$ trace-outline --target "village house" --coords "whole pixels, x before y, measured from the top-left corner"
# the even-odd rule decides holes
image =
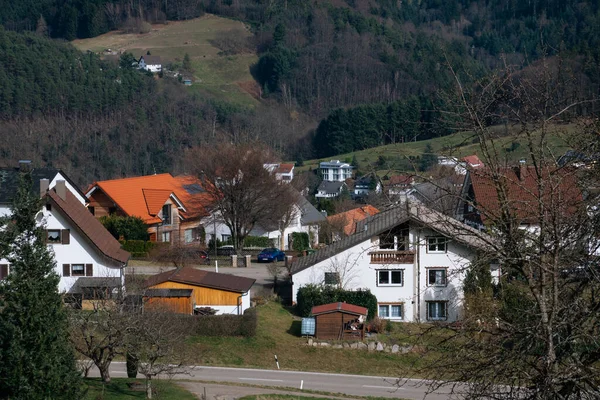
[[[366,205],[361,207],[356,208],[327,217],[327,221],[330,227],[332,236],[331,242],[339,240],[343,237],[349,236],[355,233],[357,223],[380,212],[378,209],[371,205]]]
[[[308,284],[333,285],[351,290],[367,288],[376,296],[378,303],[378,317],[386,319],[409,322],[432,321],[455,321],[461,318],[463,302],[462,285],[467,268],[475,258],[479,249],[485,248],[484,234],[443,214],[428,208],[416,201],[404,201],[397,206],[360,221],[357,225],[355,233],[309,255],[295,260],[292,266],[292,299],[296,302],[298,289]],[[498,277],[500,268],[493,267],[493,276]]]
[[[414,175],[394,175],[386,182],[386,186],[387,194],[391,197],[405,195],[415,182]]]
[[[353,194],[353,198],[358,199],[367,196],[372,193],[379,194],[382,190],[382,186],[380,181],[378,177],[373,174],[369,174],[361,177],[355,181],[354,185]]]
[[[144,70],[154,73],[162,72],[162,64],[160,56],[142,55],[138,61],[138,68]]]
[[[176,313],[189,314],[201,313],[209,309],[217,315],[224,314],[242,315],[250,306],[251,288],[256,280],[248,278],[226,274],[200,270],[190,267],[185,267],[165,272],[149,277],[145,283],[144,300],[144,308],[149,309],[166,309]]]
[[[352,173],[353,167],[347,163],[343,163],[338,160],[332,160],[328,162],[320,162],[320,173],[324,181],[343,182],[347,179],[352,178]]]
[[[294,171],[295,165],[291,163],[274,163],[270,164],[264,164],[265,169],[266,169],[271,173],[275,174],[277,180],[285,183],[289,183],[293,180],[294,176]]]
[[[317,189],[317,193],[315,195],[316,198],[334,198],[339,196],[347,186],[345,182],[335,181],[327,181],[323,180],[320,184]]]
[[[30,171],[33,181],[32,191],[43,199],[43,206],[37,217],[40,225],[44,227],[45,240],[53,253],[56,261],[56,272],[60,277],[58,290],[62,293],[69,294],[69,298],[76,306],[86,308],[90,306],[90,302],[99,298],[111,297],[124,287],[123,269],[127,264],[130,254],[121,249],[120,243],[90,214],[85,205],[85,196],[62,171],[51,168],[29,169],[29,165],[23,162],[19,168],[0,168],[0,215],[8,215],[13,197],[17,190],[21,172]],[[0,278],[5,278],[10,272],[10,264],[3,258],[0,262]]]
[[[89,201],[88,210],[98,218],[107,215],[135,216],[140,218],[147,224],[151,241],[189,244],[194,243],[203,243],[203,232],[202,219],[210,215],[206,208],[211,204],[210,195],[203,189],[199,180],[190,176],[182,176],[174,177],[168,173],[145,176],[94,182],[86,194]]]

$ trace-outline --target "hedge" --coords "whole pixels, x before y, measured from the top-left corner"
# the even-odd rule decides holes
[[[141,240],[120,240],[123,249],[131,253],[132,257],[146,257],[151,250],[155,247],[155,243],[153,242]]]
[[[297,295],[297,304],[296,308],[299,315],[306,317],[310,316],[311,312],[313,306],[338,302],[344,302],[364,307],[368,309],[368,319],[374,318],[377,314],[377,298],[368,289],[364,289],[353,291],[345,290],[333,287],[313,285],[307,285],[300,288]]]
[[[196,323],[194,333],[200,336],[211,336],[230,337],[234,336],[253,337],[256,335],[257,321],[257,313],[255,308],[250,308],[245,311],[243,315],[215,315],[195,316]]]
[[[308,233],[304,232],[293,232],[292,235],[292,243],[293,247],[292,247],[294,251],[302,251],[310,248],[310,242]]]

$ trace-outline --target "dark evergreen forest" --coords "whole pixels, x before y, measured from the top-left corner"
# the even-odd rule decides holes
[[[184,149],[225,137],[232,141],[261,140],[287,159],[323,157],[389,143],[446,135],[451,130],[439,124],[439,111],[446,107],[443,94],[455,84],[449,65],[466,85],[507,64],[534,71],[540,58],[569,60],[569,67],[579,83],[578,96],[597,97],[600,80],[600,10],[598,1],[553,0],[433,0],[411,1],[385,0],[308,1],[300,0],[53,0],[0,0],[0,22],[6,29],[0,33],[0,128],[6,140],[0,148],[0,159],[10,161],[28,156],[40,163],[52,163],[76,172],[79,181],[164,171],[179,172]],[[252,72],[263,89],[265,105],[254,110],[242,110],[225,103],[187,94],[174,82],[156,79],[129,68],[105,64],[94,55],[79,53],[67,44],[53,40],[91,37],[141,21],[153,23],[194,18],[206,12],[245,21],[255,32],[253,44],[261,57]],[[291,109],[322,123],[313,132],[288,122]]]

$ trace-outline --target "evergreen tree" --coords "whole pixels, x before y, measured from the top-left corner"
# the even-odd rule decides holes
[[[432,167],[437,164],[437,155],[433,151],[432,145],[428,143],[425,147],[421,157],[419,168],[420,171],[426,171]]]
[[[0,380],[0,397],[15,399],[80,399],[80,377],[76,365],[73,351],[68,341],[68,324],[66,312],[58,290],[59,278],[55,271],[55,261],[43,239],[43,229],[36,224],[36,216],[41,208],[40,200],[31,193],[32,181],[30,173],[20,177],[20,185],[12,205],[12,215],[5,220],[0,239],[1,248],[10,265],[10,275],[0,287]]]

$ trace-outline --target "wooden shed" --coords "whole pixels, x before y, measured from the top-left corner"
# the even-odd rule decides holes
[[[254,279],[196,269],[191,267],[184,267],[178,269],[164,272],[153,276],[147,279],[145,285],[144,301],[145,307],[157,307],[161,306],[172,310],[173,312],[191,314],[198,308],[212,308],[219,314],[232,314],[241,315],[250,305],[250,290],[255,281]]]
[[[362,340],[364,337],[365,323],[368,312],[367,308],[346,303],[338,302],[313,307],[311,312],[315,319],[315,336],[317,339],[334,340]]]

